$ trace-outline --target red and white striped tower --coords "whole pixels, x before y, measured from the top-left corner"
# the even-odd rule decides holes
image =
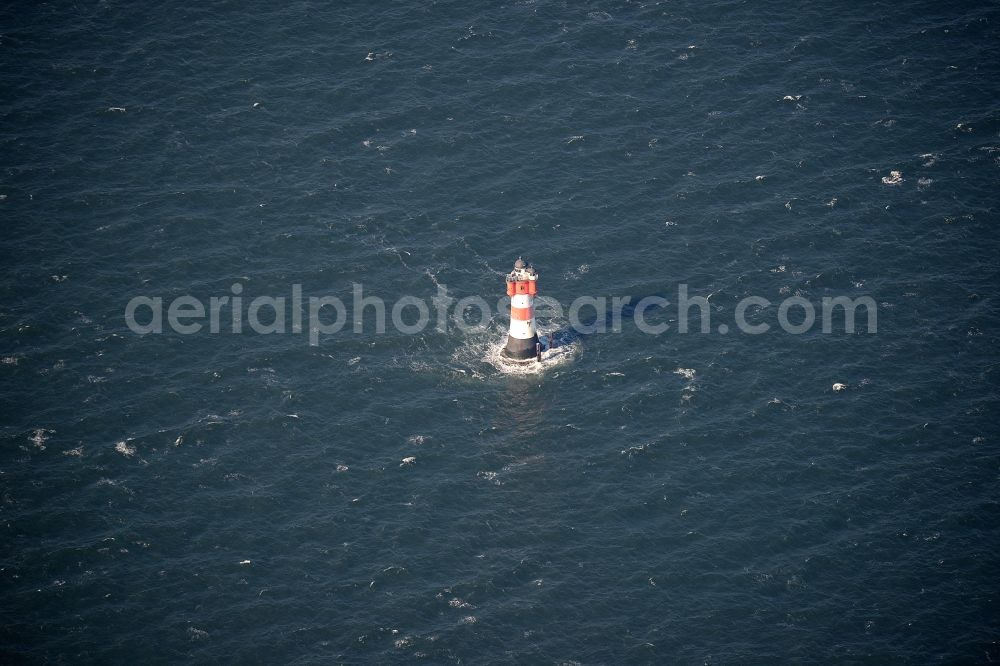
[[[537,291],[537,283],[538,275],[534,268],[520,258],[515,262],[513,271],[506,278],[507,293],[511,298],[511,312],[509,334],[505,348],[501,351],[501,356],[508,360],[523,362],[540,356],[540,348],[535,323],[533,301]]]

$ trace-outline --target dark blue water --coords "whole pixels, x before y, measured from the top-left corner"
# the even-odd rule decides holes
[[[2,412],[0,463],[0,652],[5,662],[446,663],[985,663],[998,660],[1000,281],[1000,10],[995,3],[748,3],[710,0],[684,3],[265,3],[9,5],[0,11],[0,216],[3,222],[0,333]],[[495,305],[511,262],[522,253],[540,269],[540,291],[567,306],[580,295],[676,298],[679,283],[711,302],[685,335],[669,307],[649,317],[672,327],[662,335],[646,335],[627,309],[620,331],[567,337],[569,354],[526,372],[509,372],[491,359],[506,335],[506,314],[494,311],[477,328],[376,333],[374,312],[330,335],[234,333],[226,310],[220,333],[136,335],[126,324],[124,310],[132,297],[228,297],[239,283],[243,298],[331,295],[350,303],[354,284],[383,299],[482,296]],[[778,303],[790,298],[870,297],[877,305],[877,333],[859,313],[857,330],[785,332],[777,324]],[[772,327],[760,336],[738,332],[733,311],[747,295],[768,299],[751,317]],[[539,317],[544,331],[568,331],[568,316]]]

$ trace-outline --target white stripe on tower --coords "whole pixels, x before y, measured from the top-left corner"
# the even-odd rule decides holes
[[[519,339],[530,339],[536,334],[535,321],[533,309],[533,296],[526,294],[517,294],[511,297],[511,314],[509,334],[513,337]]]

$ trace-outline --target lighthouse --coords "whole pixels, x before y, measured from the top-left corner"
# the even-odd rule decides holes
[[[534,297],[537,292],[537,283],[538,275],[534,268],[520,258],[514,263],[514,268],[506,277],[507,294],[511,297],[511,309],[509,333],[506,345],[500,354],[504,359],[519,362],[529,361],[534,358],[540,359],[540,345],[536,330],[534,314]]]

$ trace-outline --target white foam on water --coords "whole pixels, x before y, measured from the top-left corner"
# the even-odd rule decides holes
[[[131,457],[135,455],[136,451],[135,447],[127,443],[127,441],[120,441],[115,444],[115,450],[119,453],[126,457]]]
[[[477,471],[477,477],[484,479],[498,486],[502,485],[503,481],[499,478],[499,474],[494,471]]]
[[[540,454],[536,455],[532,455],[525,458],[508,463],[503,466],[500,471],[503,473],[507,473],[520,468],[535,464],[543,460],[544,456]]]
[[[886,176],[881,179],[881,182],[886,185],[897,185],[903,182],[904,180],[900,171],[898,170],[891,170],[889,176]]]
[[[50,434],[54,433],[54,430],[43,428],[36,428],[28,439],[34,444],[34,446],[40,450],[45,450],[45,443],[49,438]]]
[[[504,484],[504,477],[515,474],[524,468],[531,467],[544,461],[544,455],[532,455],[525,458],[510,462],[504,465],[497,471],[492,471],[486,470],[477,472],[476,476],[489,482],[496,486],[500,486]]]
[[[673,373],[681,376],[690,381],[694,380],[696,373],[695,369],[683,368],[677,368]]]
[[[476,379],[487,379],[490,369],[505,375],[531,376],[540,374],[573,361],[582,351],[580,340],[569,341],[550,348],[550,332],[539,330],[539,337],[542,344],[541,363],[534,359],[528,362],[518,363],[505,360],[501,354],[506,344],[506,332],[501,332],[491,327],[482,329],[470,335],[468,339],[453,352],[451,359],[454,372]]]
[[[578,348],[577,342],[551,349],[543,349],[541,356],[541,362],[534,360],[523,363],[512,362],[503,358],[501,354],[507,342],[503,341],[495,344],[488,348],[482,360],[488,363],[501,373],[508,375],[539,375],[555,367],[571,361],[576,355]]]
[[[97,481],[96,486],[98,487],[107,486],[116,488],[128,496],[134,496],[135,492],[123,484],[116,480],[103,477]]]
[[[651,441],[636,446],[632,446],[621,450],[620,454],[629,458],[644,452],[656,443]]]
[[[682,402],[690,401],[693,397],[694,393],[697,389],[695,385],[696,381],[695,379],[696,373],[695,369],[677,367],[673,373],[682,377],[687,380],[688,383],[683,387],[681,397]]]

